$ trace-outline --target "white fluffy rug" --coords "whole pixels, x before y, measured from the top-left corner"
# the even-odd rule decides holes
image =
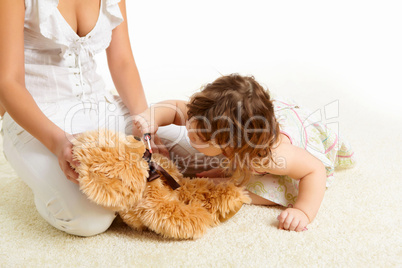
[[[258,0],[254,1],[208,0],[200,2],[155,0],[157,1],[127,1],[133,48],[148,100],[154,102],[163,99],[186,98],[198,87],[217,78],[219,72],[225,74],[236,72],[255,75],[256,79],[278,93],[298,100],[313,110],[323,109],[335,101],[339,101],[339,115],[335,118],[326,117],[329,123],[339,124],[339,128],[355,149],[358,162],[355,168],[336,173],[335,183],[327,191],[319,213],[307,232],[297,233],[277,230],[277,216],[282,208],[245,205],[230,221],[210,230],[202,239],[194,241],[176,241],[163,239],[151,232],[137,233],[129,229],[120,221],[116,221],[108,231],[95,237],[81,238],[65,234],[49,226],[35,210],[32,194],[11,169],[0,152],[0,267],[255,267],[402,267],[402,212],[401,207],[402,165],[402,111],[400,102],[402,89],[401,77],[402,45],[400,34],[401,16],[398,1],[283,1]],[[103,76],[107,77],[107,65],[104,59],[99,66]],[[112,88],[110,76],[106,82]]]
[[[363,267],[397,267],[402,265],[401,246],[401,169],[402,156],[400,151],[402,127],[402,121],[370,112],[366,107],[352,105],[353,99],[342,107],[340,119],[342,128],[348,130],[348,137],[356,152],[358,164],[355,168],[337,173],[334,185],[327,190],[321,209],[317,217],[306,232],[298,233],[277,230],[277,216],[282,208],[246,205],[232,219],[218,227],[212,229],[201,239],[194,241],[176,241],[163,239],[151,232],[137,233],[131,230],[120,221],[116,221],[106,233],[94,237],[84,238],[67,235],[49,226],[36,212],[30,190],[15,174],[1,154],[0,165],[0,267],[79,266],[83,267],[136,266],[170,267],[189,266],[203,266],[230,267],[235,266],[258,267],[312,266]]]

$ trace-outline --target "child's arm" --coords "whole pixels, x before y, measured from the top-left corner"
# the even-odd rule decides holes
[[[147,133],[151,134],[152,138],[150,142],[153,152],[162,154],[169,157],[169,153],[163,144],[155,134],[160,126],[164,126],[172,124],[181,125],[185,125],[187,120],[187,110],[186,101],[176,100],[170,100],[157,103],[153,105],[146,110],[140,114],[133,116],[133,120],[136,128],[140,130],[140,135]]]
[[[299,195],[293,208],[288,208],[279,215],[279,228],[289,230],[302,231],[315,217],[318,211],[323,198],[326,186],[326,171],[324,165],[316,158],[305,150],[287,143],[281,143],[274,151],[274,160],[281,157],[285,165],[281,166],[275,166],[265,170],[273,174],[282,175],[287,175],[293,179],[300,180],[299,185]]]
[[[154,134],[160,126],[164,126],[172,124],[181,125],[185,125],[187,120],[187,102],[180,100],[168,100],[166,101],[158,102],[140,114],[135,116],[134,117],[134,121],[137,126],[141,129],[143,133],[149,133]]]
[[[152,148],[153,152],[162,154],[169,157],[169,152],[163,144],[155,134],[160,126],[164,126],[172,124],[181,125],[185,125],[187,120],[187,102],[179,100],[170,100],[166,101],[163,101],[155,104],[140,114],[134,116],[133,120],[136,126],[140,131],[141,136],[146,133],[150,133],[152,137],[150,144]]]

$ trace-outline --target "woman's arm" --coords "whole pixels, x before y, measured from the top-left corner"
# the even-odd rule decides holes
[[[132,52],[129,38],[127,20],[125,0],[122,0],[119,4],[120,9],[124,19],[122,23],[113,30],[111,45],[106,49],[107,55],[108,63],[112,78],[117,90],[123,101],[129,110],[131,115],[136,115],[142,113],[142,115],[149,115],[149,120],[153,114],[152,118],[159,126],[163,126],[171,124],[184,125],[187,118],[187,113],[186,102],[182,101],[166,101],[156,104],[146,111],[148,107],[138,70]]]
[[[5,114],[6,110],[0,105],[0,115],[1,117]]]
[[[125,0],[123,0],[119,3],[119,7],[124,20],[121,24],[114,29],[112,35],[112,40],[106,51],[109,68],[114,84],[123,102],[130,112],[130,115],[135,116],[146,110],[148,106],[138,70],[134,58],[131,48],[129,37]],[[168,151],[162,143],[157,135],[153,135],[152,146],[154,151],[168,156]],[[135,128],[132,134],[141,135],[140,130]]]
[[[116,89],[125,105],[129,110],[131,115],[139,114],[148,108],[143,88],[133,55],[131,48],[129,37],[126,10],[125,0],[122,0],[119,4],[120,10],[124,19],[122,23],[113,30],[112,36],[112,40],[106,51],[109,68]]]
[[[71,144],[63,131],[50,121],[41,111],[25,87],[24,50],[24,24],[25,8],[23,0],[0,0],[0,104],[18,124],[30,133],[48,148],[52,152],[58,156],[61,167],[69,179],[73,180],[77,178],[77,174],[70,168],[69,163],[72,163],[71,154]]]
[[[281,143],[274,151],[274,160],[276,159],[278,163],[285,163],[278,166],[271,167],[273,166],[271,165],[263,171],[265,171],[273,174],[282,175],[287,175],[294,179],[299,180],[299,193],[295,204],[293,208],[289,208],[282,212],[278,218],[280,222],[279,228],[283,229],[300,231],[304,229],[306,225],[314,219],[318,211],[324,196],[326,185],[326,171],[322,162],[305,150],[287,143]]]

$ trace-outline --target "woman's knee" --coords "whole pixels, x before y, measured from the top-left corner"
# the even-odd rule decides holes
[[[113,213],[93,215],[88,216],[86,215],[82,215],[73,220],[71,224],[68,225],[69,228],[64,229],[65,232],[74,235],[87,237],[92,236],[103,233],[110,227],[115,217],[114,211]]]
[[[67,233],[74,235],[87,237],[92,236],[103,233],[110,227],[112,223],[115,218],[114,212],[110,213],[99,214],[85,215],[81,215],[72,221],[68,228],[64,230]]]
[[[86,206],[80,206],[69,208],[64,205],[56,199],[53,199],[46,202],[43,202],[37,198],[35,198],[36,207],[41,216],[54,227],[69,234],[80,236],[93,236],[105,232],[110,226],[115,218],[115,212],[103,208],[98,206],[91,206],[86,209],[82,208]]]

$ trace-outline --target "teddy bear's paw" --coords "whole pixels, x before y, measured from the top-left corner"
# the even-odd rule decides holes
[[[240,187],[236,186],[233,182],[224,182],[226,183],[221,183],[215,186],[215,188],[211,191],[211,195],[209,200],[210,204],[210,210],[214,216],[215,224],[218,224],[227,220],[236,214],[241,208],[244,203],[249,204],[251,200],[247,192],[244,187]]]
[[[135,208],[137,214],[143,224],[149,229],[167,238],[184,239],[196,239],[204,235],[209,227],[213,225],[213,220],[211,214],[204,208],[198,204],[187,205],[178,200],[172,200],[170,201],[153,199],[142,200],[141,204]]]
[[[217,225],[222,222],[227,220],[238,212],[244,203],[250,203],[251,201],[246,190],[242,187],[238,187],[232,182],[226,182],[215,184],[211,179],[205,178],[196,178],[192,179],[188,178],[184,178],[179,182],[182,186],[176,190],[178,192],[178,196],[181,201],[189,203],[199,202],[206,209],[207,209],[214,219],[214,225]]]
[[[196,178],[190,179],[192,178],[185,177],[180,180],[179,183],[182,186],[175,190],[177,194],[179,199],[180,200],[186,203],[199,202],[203,203],[203,206],[207,208],[208,199],[210,198],[211,192],[215,189],[215,185],[211,179],[205,178]]]

